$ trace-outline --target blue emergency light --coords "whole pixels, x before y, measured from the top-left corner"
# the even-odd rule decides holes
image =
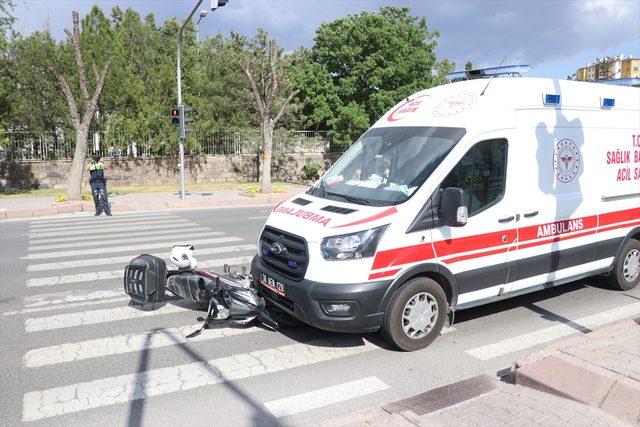
[[[615,99],[611,98],[601,98],[601,108],[613,108],[615,105]]]
[[[545,94],[544,99],[544,104],[547,105],[559,105],[560,103],[560,95],[556,94]]]

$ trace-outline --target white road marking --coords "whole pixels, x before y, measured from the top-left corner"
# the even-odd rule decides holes
[[[138,213],[119,214],[116,216],[110,217],[104,216],[97,219],[93,214],[79,215],[74,217],[56,218],[50,218],[39,220],[36,217],[31,223],[31,227],[34,227],[47,225],[70,224],[79,224],[83,222],[87,223],[101,221],[101,222],[110,221],[115,221],[121,219],[153,218],[161,217],[165,218],[170,217],[177,218],[176,214],[172,212],[157,212],[153,213],[145,212],[136,212]]]
[[[107,298],[74,303],[53,305],[49,306],[29,308],[25,308],[21,310],[17,311],[12,311],[1,313],[5,316],[17,315],[24,314],[35,313],[47,311],[59,310],[71,308],[82,307],[93,305],[104,304],[126,301],[130,300],[130,296],[121,296],[119,297]]]
[[[30,229],[30,234],[53,232],[61,232],[63,233],[75,231],[80,231],[96,233],[104,229],[111,229],[115,227],[128,228],[136,227],[141,225],[154,224],[160,226],[169,227],[174,223],[185,223],[190,221],[186,219],[158,218],[152,219],[136,218],[135,220],[127,221],[121,221],[116,223],[112,223],[108,221],[103,224],[81,225],[63,225],[63,226],[34,229]]]
[[[235,380],[260,376],[269,373],[281,372],[293,368],[307,366],[330,360],[336,360],[374,350],[378,347],[360,338],[345,335],[332,340],[325,339],[307,343],[299,343],[192,363],[99,379],[92,381],[25,393],[23,400],[23,421],[30,421],[97,408],[149,397],[162,395]]]
[[[96,223],[98,224],[108,222],[114,222],[129,221],[141,218],[155,218],[159,217],[170,218],[179,218],[174,214],[168,212],[164,213],[143,213],[122,215],[122,214],[112,217],[105,216],[100,218],[96,218],[92,215],[89,215],[81,217],[68,218],[50,219],[30,223],[30,229],[39,228],[44,228],[48,226],[62,225],[69,224]]]
[[[259,220],[266,219],[270,216],[266,215],[268,216],[254,216],[248,218],[251,220]]]
[[[254,326],[250,327],[236,325],[230,322],[221,322],[213,325],[196,337],[187,339],[186,336],[200,328],[202,324],[189,325],[178,328],[160,328],[143,333],[127,334],[58,345],[34,349],[27,352],[23,359],[25,367],[38,367],[78,361],[88,359],[141,351],[145,349],[157,348],[190,342],[197,342],[262,331],[265,330]]]
[[[305,393],[264,403],[266,407],[275,417],[279,418],[327,406],[378,392],[383,390],[390,389],[388,385],[375,376],[371,376],[366,378],[328,387]]]
[[[76,235],[87,236],[91,235],[95,237],[96,233],[89,230],[59,230],[61,231],[29,233],[29,239],[36,239],[54,237],[66,237]],[[119,233],[126,231],[137,232],[147,230],[158,230],[159,226],[155,224],[150,224],[145,222],[138,225],[114,226],[107,228],[100,229],[100,234],[112,233],[110,232]],[[171,224],[166,226],[165,228],[177,229],[178,228],[192,228],[198,226],[197,224],[186,220],[173,220]]]
[[[63,292],[35,295],[23,298],[23,303],[25,308],[40,308],[50,306],[63,305],[71,303],[104,299],[108,299],[125,295],[121,285],[119,288],[106,290],[93,291],[89,292],[76,290]]]
[[[465,351],[472,356],[482,360],[487,360],[504,355],[540,344],[546,343],[565,336],[572,335],[578,332],[574,327],[566,324],[560,324],[550,327],[538,330],[494,343]],[[574,320],[573,322],[582,327],[590,329],[612,322],[631,317],[636,316],[640,313],[640,303],[634,303]]]
[[[59,276],[43,277],[28,279],[25,286],[29,287],[50,286],[84,282],[88,282],[118,278],[123,279],[124,275],[124,265],[121,269],[65,275]],[[247,264],[252,261],[253,255],[249,256],[235,257],[230,258],[216,259],[205,261],[198,261],[199,268],[209,268],[223,266],[224,264],[235,265]]]
[[[170,227],[165,229],[157,229],[139,232],[108,233],[108,238],[130,237],[156,235],[170,235],[165,238],[169,238],[173,235],[180,235],[181,232],[205,232],[211,230],[209,227],[193,227],[193,224],[186,224],[182,226],[190,228],[187,230],[174,230],[174,227]],[[34,245],[51,243],[80,242],[88,240],[95,241],[97,237],[93,234],[85,235],[80,236],[64,237],[62,236],[54,238],[31,240],[29,242],[30,245]]]
[[[60,314],[44,317],[26,319],[24,323],[26,332],[34,332],[59,329],[125,320],[128,319],[150,317],[161,315],[187,311],[195,309],[197,306],[190,301],[184,300],[178,300],[152,311],[143,311],[132,307],[126,306],[104,309],[70,313]]]
[[[198,245],[224,243],[242,241],[240,237],[225,237],[221,238],[198,239],[194,240],[189,239],[179,242],[168,242],[168,241],[157,243],[122,246],[116,246],[101,248],[52,252],[29,254],[21,259],[40,259],[64,257],[91,255],[104,255],[109,253],[122,252],[133,252],[142,250],[157,249],[163,249],[170,248],[172,244],[189,244]]]
[[[85,260],[77,260],[73,261],[66,261],[27,265],[27,272],[53,270],[58,270],[68,268],[78,268],[87,267],[88,262]],[[196,249],[196,258],[206,255],[228,253],[233,252],[252,251],[256,251],[256,245],[248,244],[250,245],[242,245],[219,247],[200,249]],[[133,258],[130,256],[119,256],[117,257],[103,258],[95,259],[90,261],[90,266],[117,264],[126,264]],[[169,253],[155,253],[153,255],[162,257],[164,259],[168,259]]]
[[[172,236],[156,235],[141,237],[111,239],[110,234],[87,242],[79,242],[60,244],[55,244],[39,246],[29,246],[28,251],[36,251],[56,249],[61,249],[87,247],[102,245],[103,249],[105,245],[118,245],[128,243],[147,242],[149,241],[175,239],[176,238],[185,239],[224,235],[225,233],[217,231],[193,232],[190,229],[190,233],[178,234],[174,233]]]

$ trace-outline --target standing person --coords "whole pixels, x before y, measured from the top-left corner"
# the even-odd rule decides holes
[[[104,174],[104,166],[102,162],[100,162],[101,157],[97,155],[91,155],[91,163],[89,167],[90,179],[90,184],[96,211],[94,216],[99,216],[102,212],[103,208],[106,216],[111,216],[110,206],[108,200],[106,185],[106,178]]]

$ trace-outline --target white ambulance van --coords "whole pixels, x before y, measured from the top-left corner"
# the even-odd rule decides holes
[[[369,332],[378,330],[398,348],[409,351],[426,347],[438,336],[448,315],[451,319],[455,311],[597,275],[604,275],[614,289],[628,290],[636,286],[640,279],[640,88],[538,78],[515,77],[465,80],[418,92],[399,103],[373,125],[307,192],[292,198],[273,209],[260,236],[258,252],[252,263],[252,274],[264,298],[287,314],[321,329],[345,332]]]

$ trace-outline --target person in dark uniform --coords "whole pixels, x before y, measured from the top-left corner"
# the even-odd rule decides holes
[[[91,163],[89,167],[90,179],[90,184],[96,211],[94,216],[99,216],[104,208],[104,213],[108,216],[112,216],[108,199],[106,184],[106,178],[104,172],[104,166],[100,160],[100,156],[96,155],[91,155]]]

